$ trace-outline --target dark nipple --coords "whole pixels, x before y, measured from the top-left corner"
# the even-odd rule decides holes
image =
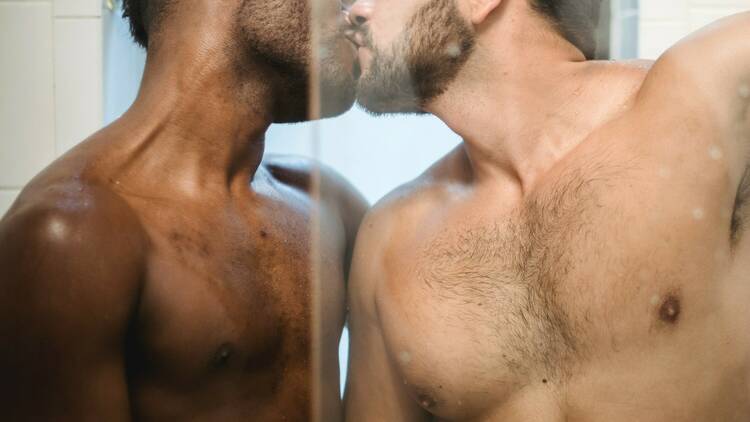
[[[420,394],[418,397],[419,404],[426,410],[428,410],[432,408],[437,404],[434,398],[426,394]]]
[[[681,306],[679,298],[673,295],[669,295],[663,302],[659,310],[659,318],[664,322],[672,324],[676,323],[679,317],[681,310]]]
[[[233,353],[233,349],[231,344],[225,343],[217,350],[214,356],[212,361],[212,365],[216,368],[220,368],[226,366],[231,357]]]

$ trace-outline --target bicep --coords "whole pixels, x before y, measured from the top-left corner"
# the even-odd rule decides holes
[[[136,292],[134,261],[122,250],[128,250],[127,240],[109,237],[105,240],[92,237],[92,226],[82,226],[64,216],[47,214],[5,219],[0,230],[0,267],[4,270],[0,282],[0,369],[0,404],[12,420],[77,420],[88,419],[111,420],[127,419],[129,410],[123,353],[125,333]],[[112,248],[115,244],[121,249],[118,253]]]

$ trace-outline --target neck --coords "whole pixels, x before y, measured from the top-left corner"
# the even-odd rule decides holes
[[[129,143],[122,150],[127,155],[118,169],[121,177],[159,184],[161,189],[177,189],[188,195],[197,195],[208,190],[229,189],[235,181],[246,186],[260,165],[264,148],[264,134],[273,120],[273,79],[263,67],[250,64],[240,66],[231,48],[233,44],[227,34],[218,33],[212,28],[231,28],[233,22],[217,22],[218,11],[207,10],[197,15],[204,16],[206,21],[185,22],[180,33],[161,34],[158,47],[150,47],[141,88],[134,104],[113,127],[123,132]]]
[[[505,22],[513,11],[502,10],[482,27],[477,29],[477,47],[457,78],[445,93],[427,105],[427,111],[437,116],[463,138],[475,180],[504,178],[515,182],[522,192],[528,192],[543,175],[593,131],[612,107],[604,104],[592,105],[590,101],[599,100],[593,85],[602,75],[598,68],[605,65],[595,62],[586,62],[582,53],[563,39],[550,31],[528,29],[532,23]],[[543,27],[541,22],[533,22],[534,26]]]

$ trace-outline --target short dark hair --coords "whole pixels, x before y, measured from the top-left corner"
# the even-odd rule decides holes
[[[153,31],[155,26],[165,13],[170,4],[170,0],[123,0],[123,17],[129,20],[130,30],[135,42],[145,48],[148,48],[149,36]]]
[[[570,42],[582,51],[587,59],[594,59],[596,54],[597,46],[596,32],[599,22],[602,0],[530,0],[533,9],[551,20],[556,29]]]

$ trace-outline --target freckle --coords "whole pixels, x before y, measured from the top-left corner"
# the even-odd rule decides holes
[[[264,230],[262,230],[260,231],[260,235],[262,238],[266,238],[268,235],[268,233]]]
[[[670,295],[664,302],[661,307],[659,311],[659,316],[662,321],[670,323],[675,323],[678,319],[681,311],[681,307],[680,302],[678,298]]]

